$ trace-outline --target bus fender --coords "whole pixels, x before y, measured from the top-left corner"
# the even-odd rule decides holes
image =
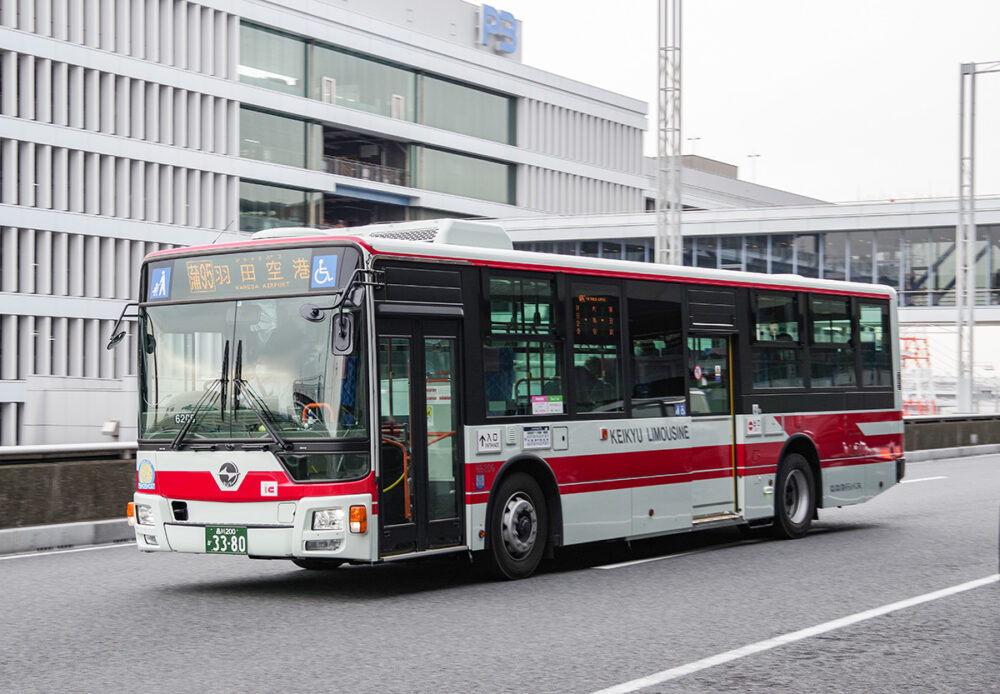
[[[823,508],[822,479],[822,472],[818,452],[813,440],[805,434],[800,433],[792,435],[785,443],[778,458],[778,465],[789,453],[797,453],[801,455],[808,461],[813,473],[814,497],[816,501],[816,509]]]
[[[562,545],[562,536],[563,520],[560,495],[554,473],[546,461],[535,455],[521,453],[510,458],[501,466],[492,483],[486,511],[486,519],[492,518],[497,488],[507,475],[521,471],[531,475],[541,487],[549,514],[548,553],[553,548]],[[488,533],[485,538],[485,548],[490,549],[491,538]]]

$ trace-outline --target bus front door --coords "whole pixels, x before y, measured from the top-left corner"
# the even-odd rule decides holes
[[[690,413],[698,440],[711,442],[701,454],[692,458],[692,518],[695,523],[732,518],[736,513],[735,465],[734,450],[735,437],[732,396],[730,335],[701,335],[690,332],[687,340]]]
[[[461,478],[461,447],[458,321],[391,319],[377,323],[378,368],[380,393],[379,423],[380,427],[379,496],[379,552],[382,557],[463,545]]]

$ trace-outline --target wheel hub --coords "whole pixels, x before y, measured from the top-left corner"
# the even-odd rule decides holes
[[[501,535],[510,555],[515,558],[521,558],[529,554],[535,545],[538,524],[536,511],[530,499],[519,493],[510,497],[505,505],[501,523]]]

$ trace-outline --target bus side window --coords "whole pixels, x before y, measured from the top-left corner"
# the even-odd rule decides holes
[[[638,418],[662,417],[685,413],[685,361],[680,319],[681,305],[679,300],[669,300],[661,286],[644,284],[630,285],[628,300],[629,355],[632,367],[632,415]]]

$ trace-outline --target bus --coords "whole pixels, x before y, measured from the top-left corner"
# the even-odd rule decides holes
[[[270,229],[239,243],[159,251],[144,259],[135,318],[139,406],[136,490],[129,512],[139,551],[234,555],[291,561],[307,570],[462,552],[506,580],[527,577],[558,548],[582,543],[643,538],[708,528],[768,526],[780,538],[801,538],[820,510],[865,502],[901,481],[905,469],[895,290],[876,285],[518,251],[498,225],[464,220],[434,220],[342,229]]]

